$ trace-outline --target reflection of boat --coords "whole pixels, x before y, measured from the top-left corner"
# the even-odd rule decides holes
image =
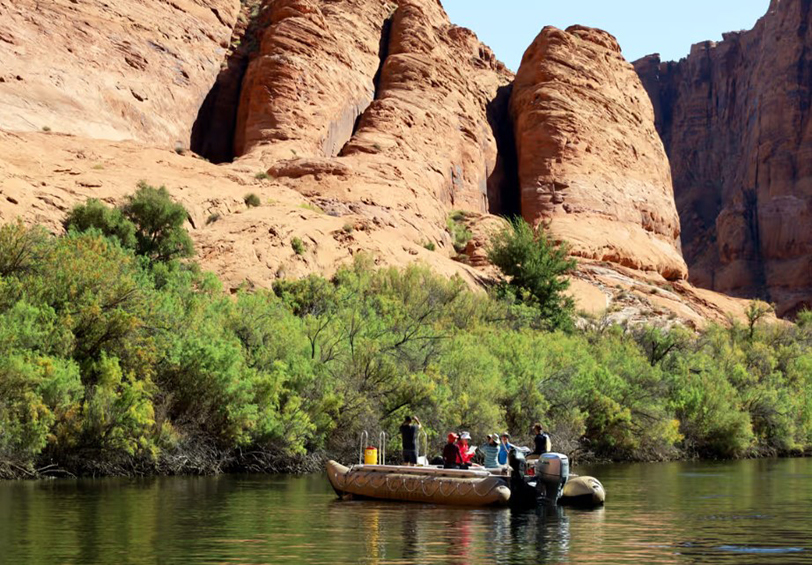
[[[510,451],[510,475],[481,469],[459,470],[430,466],[409,467],[405,466],[362,464],[346,467],[334,461],[327,462],[327,472],[330,483],[341,498],[366,498],[467,506],[503,506],[534,507],[541,504],[556,505],[598,506],[605,502],[605,491],[599,480],[592,477],[570,476],[567,457],[559,454],[544,454],[532,467],[533,473],[527,474],[527,462],[519,451]]]
[[[430,467],[414,467],[379,465],[358,465],[348,468],[334,461],[329,461],[327,465],[328,479],[339,496],[408,501],[466,506],[502,506],[507,505],[511,495],[505,476],[492,474],[484,470],[459,470]]]

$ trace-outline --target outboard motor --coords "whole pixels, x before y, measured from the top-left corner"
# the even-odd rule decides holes
[[[537,489],[547,504],[552,505],[556,505],[558,500],[561,496],[562,490],[569,477],[569,461],[567,456],[559,453],[545,453],[537,460],[535,472],[537,479]]]
[[[532,508],[536,507],[538,494],[536,489],[529,485],[526,478],[527,461],[524,453],[517,449],[511,449],[508,454],[508,461],[511,471],[509,484],[511,492],[509,503],[515,508]]]

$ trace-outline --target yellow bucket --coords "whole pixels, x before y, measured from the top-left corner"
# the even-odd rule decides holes
[[[376,465],[378,462],[378,452],[377,448],[373,447],[367,447],[364,451],[364,465]]]

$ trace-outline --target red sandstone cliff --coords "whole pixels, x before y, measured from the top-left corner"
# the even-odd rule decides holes
[[[674,242],[678,234],[665,157],[652,127],[651,109],[612,37],[597,30],[546,31],[530,51],[512,96],[513,76],[470,31],[451,24],[437,0],[121,0],[57,0],[46,2],[0,0],[0,149],[0,219],[41,223],[56,232],[70,207],[92,196],[114,205],[143,180],[165,186],[190,211],[189,226],[202,265],[220,274],[228,288],[270,286],[276,279],[331,272],[358,253],[368,253],[380,265],[404,265],[418,259],[440,273],[461,275],[475,286],[493,274],[484,260],[489,231],[504,221],[492,214],[519,212],[518,172],[526,187],[552,187],[555,195],[537,191],[524,208],[535,222],[539,201],[555,204],[542,214],[559,236],[572,241],[582,261],[572,288],[580,307],[599,315],[611,307],[612,320],[639,323],[658,317],[668,322],[675,317],[697,325],[742,308],[740,303],[694,289],[681,280],[685,269]],[[475,235],[468,246],[469,261],[457,259],[445,221],[458,208]],[[251,191],[261,198],[261,206],[248,208],[242,198]],[[301,238],[306,251],[294,253],[291,239]],[[178,139],[200,155],[175,150]],[[554,101],[534,110],[536,96]],[[515,138],[509,110],[511,96],[517,129]]]
[[[650,102],[633,68],[624,58],[614,36],[599,30],[575,26],[563,31],[550,27],[544,29],[524,55],[514,86],[511,104],[519,163],[522,214],[528,222],[548,222],[553,235],[569,242],[575,254],[586,258],[609,261],[637,269],[657,272],[668,279],[683,279],[688,274],[679,250],[679,220],[674,203],[668,160],[654,126],[654,117]]]
[[[497,161],[498,126],[492,116],[494,102],[513,76],[470,31],[451,24],[439,3],[432,0],[401,0],[396,4],[374,0],[345,0],[338,2],[317,2],[313,0],[278,0],[268,3],[272,21],[262,35],[258,56],[250,62],[239,105],[234,153],[269,166],[283,159],[285,165],[273,167],[273,175],[297,178],[326,171],[320,192],[351,199],[399,196],[402,203],[418,197],[418,205],[434,206],[432,201],[467,210],[486,212],[495,205],[488,198],[499,199],[503,174]]]
[[[153,143],[185,145],[199,107],[216,77],[239,11],[240,0],[118,0],[114,2],[95,0],[0,0],[0,128],[18,131],[36,131],[42,128],[91,138],[136,140]]]
[[[759,296],[776,303],[779,314],[790,314],[812,303],[812,122],[812,31],[809,0],[773,0],[768,12],[751,31],[726,34],[720,43],[706,42],[694,46],[687,58],[675,63],[662,63],[655,54],[634,64],[654,103],[658,126],[671,162],[677,206],[681,217],[683,250],[691,272],[691,281],[699,286],[741,296]]]

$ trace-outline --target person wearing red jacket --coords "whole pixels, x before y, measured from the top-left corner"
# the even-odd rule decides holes
[[[465,465],[469,465],[475,454],[475,449],[471,449],[467,441],[471,439],[469,432],[463,431],[459,436],[457,443],[461,453],[462,463]]]

